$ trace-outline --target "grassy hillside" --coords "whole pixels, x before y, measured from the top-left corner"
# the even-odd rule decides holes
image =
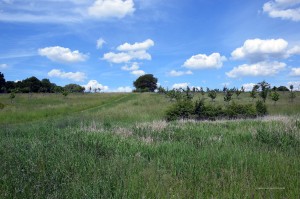
[[[275,106],[271,101],[267,101],[271,116],[250,120],[203,122],[187,121],[163,122],[164,113],[170,102],[165,96],[156,94],[99,94],[69,95],[66,99],[60,95],[34,95],[30,98],[26,95],[18,95],[12,105],[7,95],[0,95],[0,102],[6,106],[0,112],[0,198],[263,198],[298,198],[300,194],[299,168],[300,164],[300,104],[299,97],[289,104],[286,93]],[[244,93],[237,103],[251,103],[251,99]],[[219,95],[215,103],[223,103],[223,96]],[[214,103],[207,99],[205,103]]]

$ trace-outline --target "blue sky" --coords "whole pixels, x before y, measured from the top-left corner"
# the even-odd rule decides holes
[[[132,83],[139,75],[151,73],[156,77],[161,85],[168,88],[190,86],[198,86],[214,88],[233,87],[242,87],[251,88],[256,83],[265,80],[274,86],[294,84],[297,89],[300,85],[300,0],[254,0],[248,1],[232,0],[77,0],[0,0],[0,70],[5,76],[6,80],[16,81],[35,75],[38,79],[46,78],[59,85],[65,85],[69,83],[75,83],[85,86],[98,87],[107,92],[118,91],[131,91],[133,87]]]

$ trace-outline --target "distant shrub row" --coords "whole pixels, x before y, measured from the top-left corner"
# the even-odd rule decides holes
[[[209,103],[204,104],[204,100],[198,100],[194,102],[191,100],[179,100],[170,107],[166,112],[166,120],[169,121],[181,119],[188,119],[205,120],[228,119],[250,118],[254,118],[258,116],[262,116],[267,114],[267,109],[265,104],[261,101],[257,101],[255,105],[253,104],[246,104],[244,105],[233,102],[226,106],[216,105]]]

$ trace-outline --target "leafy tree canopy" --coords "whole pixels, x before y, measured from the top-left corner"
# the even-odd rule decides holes
[[[133,84],[138,92],[154,92],[157,87],[157,78],[156,78],[151,74],[145,74],[147,75],[140,76],[137,80],[133,82]]]
[[[80,93],[84,92],[85,88],[77,84],[69,84],[65,86],[64,87],[65,91],[72,93]]]

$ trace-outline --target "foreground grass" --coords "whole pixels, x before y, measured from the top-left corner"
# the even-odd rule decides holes
[[[300,156],[300,116],[270,116],[264,119],[248,120],[207,122],[179,121],[171,123],[167,123],[162,120],[165,107],[169,103],[165,96],[146,94],[123,97],[110,96],[112,100],[107,97],[107,102],[103,107],[97,103],[96,107],[83,112],[70,112],[62,117],[53,117],[41,120],[37,123],[13,124],[2,124],[0,132],[0,198],[254,198],[298,198],[300,194],[299,168]]]

